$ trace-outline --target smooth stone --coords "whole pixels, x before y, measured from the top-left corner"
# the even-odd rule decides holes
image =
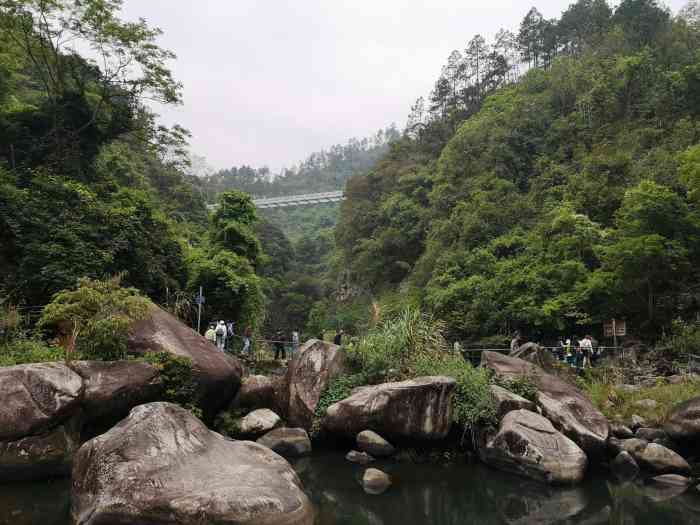
[[[387,457],[392,455],[396,452],[394,446],[392,445],[378,434],[370,430],[366,430],[359,433],[356,438],[356,443],[359,450],[367,453],[375,457]]]
[[[696,446],[700,440],[700,397],[696,397],[680,404],[673,409],[669,415],[663,428],[672,440]]]
[[[284,399],[277,401],[287,407],[286,419],[291,426],[303,428],[307,430],[311,430],[315,417],[315,411],[321,395],[333,379],[343,374],[345,370],[344,359],[344,354],[339,346],[323,341],[312,339],[305,343],[293,357],[289,363],[282,390]]]
[[[615,458],[611,464],[611,470],[618,479],[622,481],[629,481],[635,479],[638,475],[640,470],[637,463],[630,453],[626,451],[621,451]]]
[[[362,431],[370,429],[390,439],[440,440],[446,437],[452,425],[452,403],[456,382],[453,378],[442,376],[429,376],[398,382],[394,382],[356,388],[349,397],[330,406],[323,419],[323,426],[326,430],[352,438]]]
[[[392,482],[390,476],[378,469],[374,468],[369,468],[365,470],[362,479],[362,487],[367,494],[374,495],[380,495],[387,491],[391,486]]]
[[[272,430],[257,440],[257,443],[264,445],[284,457],[293,458],[304,456],[311,453],[312,447],[310,439],[306,430],[299,428],[287,428],[283,427]]]
[[[641,467],[658,474],[689,474],[691,469],[687,461],[678,454],[667,448],[654,443],[649,443],[642,451],[637,453],[635,456]]]
[[[638,454],[642,451],[647,447],[649,443],[645,440],[637,438],[632,438],[630,439],[622,440],[621,443],[622,450],[624,450],[630,453],[636,458]]]
[[[633,438],[634,434],[630,428],[624,425],[620,424],[611,424],[611,433],[615,438],[622,439],[626,439]]]
[[[501,422],[498,432],[486,438],[485,444],[479,447],[482,460],[487,464],[500,469],[552,484],[572,484],[580,482],[584,476],[588,462],[586,455],[575,442],[556,430],[550,421],[537,413],[521,409],[509,412]]]
[[[244,436],[258,436],[267,433],[281,424],[282,420],[276,413],[269,409],[257,409],[247,415],[239,420],[238,425],[240,434]]]
[[[352,450],[346,454],[345,459],[351,462],[359,464],[364,465],[374,462],[375,460],[373,457],[365,452],[363,452]]]
[[[483,351],[481,357],[481,366],[493,370],[498,377],[509,380],[527,378],[531,379],[538,389],[537,403],[542,410],[542,414],[551,421],[555,428],[574,441],[587,455],[595,457],[604,454],[609,433],[609,423],[606,417],[594,406],[589,397],[577,387],[524,360],[503,355],[497,352]]]
[[[661,429],[656,428],[652,428],[640,427],[635,431],[635,437],[651,442],[657,439],[663,438],[667,437],[666,433]]]
[[[646,420],[642,417],[636,414],[631,416],[630,424],[629,427],[634,431],[641,427],[645,427],[646,425]]]
[[[72,522],[81,525],[125,525],[210,523],[224,524],[313,525],[314,511],[297,475],[287,461],[266,447],[253,442],[230,440],[210,430],[189,411],[171,403],[152,403],[135,407],[126,419],[107,432],[85,443],[75,456],[71,506]]]

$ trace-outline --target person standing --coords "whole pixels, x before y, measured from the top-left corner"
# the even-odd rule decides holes
[[[226,338],[226,347],[227,351],[233,351],[234,336],[235,334],[234,329],[234,325],[233,321],[228,321],[226,324],[227,331]]]
[[[340,346],[342,345],[342,338],[344,333],[342,329],[338,328],[340,329],[337,329],[336,334],[334,338],[334,344]]]
[[[586,335],[581,342],[581,347],[583,354],[583,366],[588,367],[592,366],[592,358],[593,348],[591,339],[593,338],[589,335]]]
[[[286,356],[283,337],[284,338],[283,332],[280,330],[278,330],[275,336],[274,344],[275,354],[275,360],[280,359],[280,355],[283,359],[287,357]]]
[[[243,335],[243,339],[244,343],[242,351],[244,355],[250,355],[251,353],[251,343],[252,331],[250,327],[248,326],[245,330]]]
[[[216,344],[217,348],[223,352],[225,350],[226,336],[227,331],[225,322],[222,320],[220,320],[216,328]]]
[[[206,339],[214,345],[216,345],[216,336],[215,325],[211,323],[205,333],[205,339]]]
[[[300,344],[300,336],[298,331],[295,329],[292,333],[292,357],[298,352]]]

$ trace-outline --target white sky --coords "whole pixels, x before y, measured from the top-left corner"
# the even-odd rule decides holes
[[[166,124],[178,123],[192,131],[192,150],[218,169],[237,165],[268,166],[274,171],[294,164],[313,152],[353,138],[366,136],[394,122],[401,128],[415,98],[428,94],[451,50],[460,49],[478,32],[490,40],[499,28],[515,29],[533,4],[548,18],[557,17],[574,0],[143,0],[124,0],[123,16],[127,19],[143,18],[164,31],[160,44],[179,55],[173,67],[176,78],[184,84],[184,105],[176,108],[155,108]],[[666,4],[676,13],[687,0],[666,0]]]

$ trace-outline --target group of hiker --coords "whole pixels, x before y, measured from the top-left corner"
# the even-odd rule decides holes
[[[550,348],[554,357],[573,368],[580,370],[585,368],[594,367],[601,353],[598,343],[591,335],[585,335],[581,340],[576,336],[567,339],[559,338],[557,346]],[[511,352],[517,351],[523,343],[523,337],[517,332],[511,342],[510,348]]]
[[[205,338],[223,352],[237,352],[235,341],[242,340],[242,348],[240,348],[242,355],[252,357],[252,351],[253,341],[251,328],[247,326],[242,335],[235,334],[235,326],[233,322],[221,320],[216,323],[211,323],[205,333]],[[283,330],[277,330],[271,338],[264,341],[270,344],[274,352],[274,360],[287,359],[287,348],[291,351],[292,356],[299,350],[300,344],[300,331],[294,330],[287,336]],[[343,329],[337,329],[333,341],[337,345],[341,346],[344,334]],[[323,340],[324,336],[320,334],[318,339]]]
[[[234,351],[235,341],[237,338],[241,339],[243,344],[242,351],[243,354],[250,354],[252,347],[252,331],[250,327],[246,327],[242,335],[235,334],[235,324],[231,321],[227,322],[221,320],[216,323],[211,323],[205,333],[205,338],[217,347],[221,352],[230,351]]]

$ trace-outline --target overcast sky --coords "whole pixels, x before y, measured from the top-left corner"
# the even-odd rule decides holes
[[[402,127],[414,99],[429,92],[451,50],[462,49],[477,32],[489,39],[501,28],[516,29],[531,5],[536,5],[546,18],[557,17],[573,0],[151,0],[124,0],[124,19],[142,18],[165,31],[160,43],[179,55],[173,67],[176,78],[184,83],[184,104],[176,108],[157,108],[165,124],[179,123],[192,131],[192,150],[218,169],[237,165],[268,166],[274,171],[291,166],[313,152],[353,138],[367,136],[393,122]],[[687,0],[667,0],[675,13]]]

